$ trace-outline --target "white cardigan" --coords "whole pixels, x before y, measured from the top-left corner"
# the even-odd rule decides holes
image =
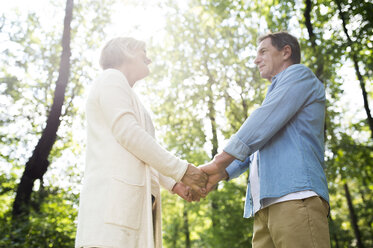
[[[162,248],[161,223],[161,213],[159,183],[166,188],[171,190],[176,181],[180,181],[187,168],[187,162],[179,159],[161,147],[154,139],[154,128],[150,117],[126,79],[120,71],[113,69],[108,69],[103,72],[94,83],[91,90],[86,104],[87,132],[86,166],[80,200],[76,241],[76,247],[86,247],[145,248]],[[153,232],[151,193],[156,197],[157,206],[155,220],[155,238]]]

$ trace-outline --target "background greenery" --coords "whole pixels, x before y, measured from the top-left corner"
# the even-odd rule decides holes
[[[132,8],[161,12],[164,27],[146,39],[148,52],[153,61],[150,76],[135,89],[152,112],[160,143],[175,154],[197,165],[209,161],[250,114],[263,101],[268,83],[260,77],[254,63],[258,35],[287,29],[299,38],[302,49],[302,61],[313,70],[326,87],[327,105],[325,140],[325,157],[331,202],[331,214],[329,219],[332,247],[373,247],[373,155],[373,129],[369,105],[372,99],[373,49],[373,5],[370,1],[324,0],[254,1],[222,0],[157,1],[103,1],[85,0],[75,1],[71,26],[71,42],[70,73],[56,141],[48,158],[50,164],[45,174],[34,183],[27,215],[20,219],[12,215],[13,202],[26,164],[46,125],[46,121],[50,113],[60,60],[65,1],[45,2],[48,12],[25,11],[21,7],[0,13],[0,124],[0,247],[73,247],[80,186],[84,164],[84,100],[90,83],[99,72],[96,61],[99,48],[110,35],[114,14]],[[252,220],[242,219],[247,177],[246,173],[234,181],[222,184],[206,198],[197,203],[188,203],[163,190],[163,242],[165,247],[251,247]],[[139,34],[140,26],[132,26],[123,32],[128,35]],[[349,99],[346,89],[358,87],[359,94]],[[45,22],[45,16],[53,17]]]

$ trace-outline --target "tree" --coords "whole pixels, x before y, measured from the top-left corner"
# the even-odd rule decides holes
[[[219,146],[219,140],[224,136],[228,137],[237,130],[251,111],[264,97],[264,84],[257,72],[250,64],[257,37],[253,27],[249,21],[255,22],[255,18],[245,17],[248,5],[243,3],[237,4],[230,1],[192,1],[186,10],[179,8],[171,3],[167,4],[168,14],[166,43],[149,46],[148,51],[156,56],[153,60],[155,64],[151,80],[158,83],[149,84],[147,92],[152,98],[152,107],[156,117],[157,129],[166,129],[162,138],[166,147],[182,157],[193,163],[200,164],[207,162],[216,154]],[[229,183],[224,187],[209,195],[207,199],[188,207],[195,211],[188,211],[188,223],[190,230],[197,225],[194,221],[200,223],[198,229],[204,228],[205,232],[190,232],[191,236],[200,238],[191,239],[191,247],[240,247],[244,243],[248,243],[252,233],[250,223],[242,218],[243,208],[243,201],[246,185],[240,180]],[[170,224],[167,219],[163,222],[166,226],[175,225],[175,221]],[[164,216],[169,214],[169,208],[164,207]],[[167,244],[176,244],[167,238]],[[200,217],[196,219],[196,211]],[[189,237],[185,237],[186,243]]]
[[[367,115],[367,121],[370,129],[371,135],[372,140],[373,138],[373,120],[369,106],[368,95],[366,88],[365,76],[363,76],[359,65],[358,56],[364,56],[364,54],[358,53],[356,49],[362,49],[364,50],[364,38],[361,40],[361,36],[365,37],[364,32],[366,32],[368,37],[373,37],[373,24],[372,20],[366,24],[359,30],[354,32],[358,36],[354,38],[360,45],[354,44],[347,29],[347,21],[346,14],[344,13],[341,0],[336,0],[339,16],[342,22],[343,31],[347,39],[347,45],[350,49],[349,56],[353,62],[356,75],[360,83],[364,105],[364,108]],[[364,15],[365,11],[370,9],[372,12],[373,8],[373,3],[366,3],[363,1],[358,1],[358,6],[360,7],[360,11],[355,14],[359,15],[363,14],[363,16],[368,17]],[[368,53],[372,56],[372,49],[368,49]],[[348,7],[352,8],[355,6],[353,5]],[[363,45],[359,42],[363,42]]]
[[[326,142],[326,161],[332,208],[333,226],[331,230],[335,245],[346,246],[353,243],[353,230],[348,224],[348,207],[343,187],[345,180],[354,180],[354,189],[361,188],[363,193],[358,196],[355,191],[350,194],[354,205],[360,204],[356,215],[360,226],[364,226],[363,236],[367,237],[370,229],[371,218],[367,218],[371,203],[367,186],[370,179],[371,153],[368,146],[363,142],[349,138],[340,122],[344,115],[335,106],[341,103],[341,85],[346,83],[338,74],[338,70],[345,61],[342,37],[343,30],[330,28],[338,16],[338,12],[332,2],[306,1],[303,6],[296,1],[276,1],[272,4],[254,1],[247,4],[236,1],[193,1],[189,6],[190,12],[174,8],[169,11],[173,14],[167,24],[169,36],[165,39],[169,42],[155,51],[160,57],[156,58],[156,74],[166,75],[155,80],[167,84],[166,96],[173,95],[171,98],[152,100],[158,103],[156,117],[166,110],[158,106],[170,102],[171,108],[166,109],[177,116],[180,110],[185,113],[185,109],[195,108],[199,118],[203,116],[204,124],[202,128],[206,134],[206,150],[209,157],[214,149],[214,129],[211,124],[215,119],[218,141],[223,134],[226,139],[238,128],[250,113],[263,99],[264,83],[259,79],[254,68],[248,63],[250,56],[243,58],[243,54],[255,54],[255,42],[257,35],[269,29],[273,31],[287,30],[300,34],[303,62],[313,70],[325,86],[327,94],[327,110],[325,138]],[[223,243],[227,246],[226,228],[214,228],[213,221],[209,230],[200,236],[203,245],[218,247]],[[228,182],[215,194],[208,195],[214,200],[207,199],[218,204],[221,199],[229,199],[228,195],[224,195]],[[161,122],[160,124],[170,126],[164,140],[167,145],[168,137],[173,136],[173,123],[178,117]],[[348,127],[351,132],[364,131],[365,126],[362,122]],[[187,151],[181,137],[181,131],[174,132],[183,147],[183,151]],[[200,94],[185,92],[186,86],[192,92],[193,82],[195,90]],[[221,214],[217,210],[210,218],[220,218]],[[173,149],[180,151],[178,145],[174,143]],[[162,56],[166,62],[159,66]],[[217,209],[227,205],[225,200]],[[246,35],[246,44],[240,33]],[[303,14],[304,19],[294,18]],[[359,203],[361,198],[365,199],[363,204]],[[209,116],[215,109],[216,115]],[[209,103],[215,107],[209,110]],[[250,27],[245,27],[245,23],[250,23]],[[362,35],[361,40],[365,40],[366,35]],[[191,100],[194,104],[184,104]],[[177,88],[177,94],[172,90]],[[202,95],[204,100],[198,100]],[[183,105],[179,108],[177,102]],[[192,241],[192,246],[198,241]],[[240,75],[243,71],[248,74]],[[157,92],[153,87],[152,92]]]
[[[56,139],[48,158],[50,164],[42,180],[35,180],[28,208],[29,215],[17,222],[13,221],[13,229],[11,229],[12,205],[19,180],[25,164],[31,155],[32,149],[36,145],[46,123],[48,114],[51,110],[58,73],[57,69],[62,51],[61,41],[62,31],[60,20],[64,18],[59,1],[44,7],[55,17],[45,22],[39,12],[29,12],[24,9],[8,11],[7,18],[2,21],[1,53],[0,78],[2,101],[0,108],[0,148],[1,152],[0,205],[0,227],[0,247],[46,247],[52,245],[66,247],[73,247],[75,235],[75,220],[79,195],[77,190],[81,179],[80,171],[81,155],[84,144],[76,130],[81,130],[80,126],[84,125],[81,102],[84,89],[97,72],[90,54],[99,47],[106,36],[105,29],[110,20],[112,1],[82,1],[74,4],[74,18],[71,22],[71,31],[70,81],[66,86],[63,106],[61,110],[60,127],[56,134]]]
[[[60,62],[59,75],[57,80],[53,103],[50,113],[48,117],[46,126],[38,143],[35,148],[32,156],[26,164],[25,170],[19,183],[15,200],[13,206],[13,217],[15,218],[21,215],[27,215],[29,211],[29,205],[34,182],[37,179],[42,179],[49,165],[48,157],[55,141],[58,128],[60,124],[60,119],[62,107],[65,97],[65,90],[68,82],[70,73],[70,57],[71,53],[70,46],[70,40],[71,34],[70,34],[73,9],[73,0],[67,0],[66,5],[64,24],[64,29],[62,39],[62,46],[63,48]]]
[[[147,47],[153,62],[147,86],[139,89],[149,96],[158,135],[163,145],[180,157],[198,165],[209,161],[223,144],[241,125],[254,109],[264,100],[266,81],[261,79],[253,63],[256,52],[256,40],[259,35],[272,31],[286,30],[298,36],[302,50],[302,61],[324,82],[327,98],[327,109],[325,139],[325,161],[331,201],[330,228],[333,247],[357,247],[358,237],[366,248],[373,245],[373,173],[373,148],[368,118],[355,116],[349,120],[342,86],[352,83],[340,76],[341,65],[350,63],[355,70],[353,53],[366,88],[367,102],[372,98],[371,85],[373,72],[372,39],[372,3],[363,0],[349,1],[342,0],[268,1],[242,1],[194,0],[183,2],[170,0],[159,4],[167,18],[162,42],[157,39]],[[55,21],[64,18],[59,1],[51,3],[56,18],[49,19],[50,27],[43,24],[41,15],[37,13],[20,14],[23,10],[0,14],[0,61],[0,90],[1,94],[0,115],[0,247],[72,247],[74,242],[76,210],[79,195],[77,189],[82,176],[76,167],[81,164],[84,142],[75,134],[76,126],[83,126],[82,95],[87,85],[98,73],[90,55],[107,38],[106,25],[110,20],[112,7],[127,7],[122,5],[113,5],[115,1],[82,0],[74,4],[74,17],[71,23],[70,81],[67,85],[60,118],[61,123],[48,158],[50,165],[41,180],[36,180],[31,194],[28,221],[19,223],[18,229],[11,230],[11,208],[17,184],[24,167],[44,130],[53,101],[58,75],[56,69],[60,63],[62,27]],[[166,192],[162,191],[164,247],[249,247],[252,234],[252,222],[242,218],[243,204],[247,181],[247,174],[231,182],[222,182],[216,191],[200,202],[190,204]],[[349,198],[344,186],[348,186]],[[147,1],[140,1],[146,7]],[[354,229],[359,228],[359,235]]]

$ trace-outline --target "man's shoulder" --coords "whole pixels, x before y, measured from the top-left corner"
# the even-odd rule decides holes
[[[294,64],[290,65],[287,69],[286,68],[284,72],[289,73],[295,73],[293,72],[302,73],[312,73],[312,72],[308,67],[303,64]]]
[[[293,64],[288,67],[282,72],[280,78],[279,76],[280,81],[285,80],[285,81],[292,80],[292,79],[296,81],[305,81],[303,80],[310,81],[319,81],[311,69],[306,66],[302,64]]]
[[[293,64],[287,68],[279,74],[278,75],[276,79],[276,83],[277,87],[281,85],[283,86],[285,85],[289,86],[294,85],[302,85],[303,88],[310,88],[317,89],[317,92],[323,92],[324,88],[323,84],[322,83],[308,67],[302,64]]]
[[[302,64],[293,64],[286,69],[287,71],[283,78],[282,83],[287,83],[291,82],[295,84],[304,85],[302,86],[308,89],[312,88],[315,93],[321,97],[324,97],[324,86],[322,82],[318,79],[311,69],[306,66]]]

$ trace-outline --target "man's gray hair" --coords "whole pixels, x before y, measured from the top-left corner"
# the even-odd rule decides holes
[[[259,37],[258,41],[259,43],[265,39],[270,38],[271,40],[272,45],[279,51],[283,49],[285,45],[289,45],[291,48],[292,53],[290,58],[294,64],[299,64],[301,60],[301,56],[300,47],[299,43],[296,37],[293,36],[286,32],[283,31],[281,32],[272,33]]]
[[[101,52],[99,62],[102,69],[117,68],[122,65],[125,61],[134,57],[134,52],[139,49],[145,49],[145,43],[130,37],[118,37],[113,39],[112,39],[106,43]]]

